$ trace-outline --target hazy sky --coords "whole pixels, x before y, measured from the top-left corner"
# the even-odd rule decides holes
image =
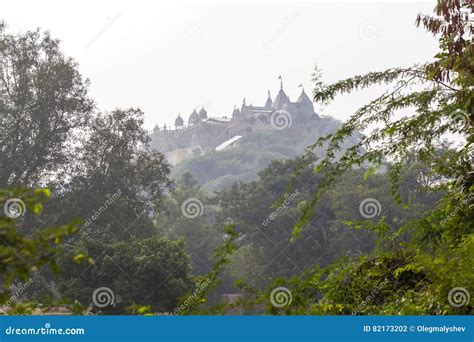
[[[9,32],[14,33],[38,27],[47,30],[62,41],[63,50],[78,61],[82,74],[91,80],[90,94],[96,101],[100,110],[109,110],[119,107],[139,107],[145,112],[147,129],[157,124],[172,123],[179,112],[187,119],[194,108],[206,107],[210,116],[230,115],[235,104],[240,105],[244,96],[253,105],[263,105],[269,88],[273,98],[279,87],[278,75],[282,75],[285,89],[291,100],[295,100],[301,91],[296,87],[302,82],[308,94],[312,91],[311,75],[316,63],[323,69],[325,81],[333,81],[359,73],[395,66],[405,66],[430,60],[436,51],[437,39],[414,25],[417,12],[431,13],[435,2],[358,3],[324,2],[289,3],[275,2],[218,2],[196,3],[145,1],[36,1],[5,1],[1,3],[0,18],[6,21]],[[354,108],[376,94],[372,91],[343,98],[325,109],[315,105],[317,112],[345,120]]]

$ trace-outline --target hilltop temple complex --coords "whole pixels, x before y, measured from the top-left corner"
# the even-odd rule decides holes
[[[186,121],[180,114],[175,118],[174,127],[161,127],[155,126],[151,134],[152,147],[165,154],[166,158],[174,165],[187,158],[215,149],[219,150],[225,148],[238,145],[239,141],[253,131],[269,131],[277,129],[286,129],[290,135],[293,130],[297,135],[297,129],[306,126],[314,126],[318,120],[318,116],[314,111],[313,103],[302,88],[301,93],[296,101],[292,102],[284,91],[282,80],[276,97],[273,100],[269,91],[264,106],[247,105],[245,97],[240,108],[234,106],[231,116],[216,117],[210,116],[203,106],[199,111],[194,110]],[[278,115],[283,116],[283,127],[279,127]]]

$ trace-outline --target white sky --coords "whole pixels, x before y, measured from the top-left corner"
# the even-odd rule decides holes
[[[63,50],[78,61],[82,74],[91,80],[90,94],[96,101],[100,110],[111,110],[118,107],[140,107],[145,113],[147,129],[165,122],[171,124],[179,111],[186,120],[192,111],[204,104],[210,116],[230,115],[235,104],[240,105],[244,96],[253,105],[263,105],[269,88],[274,98],[279,87],[278,74],[283,76],[285,90],[292,100],[296,100],[300,90],[296,87],[302,82],[308,94],[312,91],[311,75],[316,63],[323,69],[326,82],[330,82],[356,74],[397,66],[405,66],[430,60],[437,50],[437,39],[413,24],[418,12],[431,13],[435,2],[360,3],[322,2],[291,3],[271,2],[198,3],[143,1],[51,1],[0,0],[0,18],[6,21],[10,34],[38,27],[47,30],[62,41]],[[326,108],[316,105],[317,112],[344,120],[354,109],[377,93],[370,91],[342,98]]]

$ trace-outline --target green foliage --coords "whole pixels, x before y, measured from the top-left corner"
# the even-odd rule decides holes
[[[260,297],[258,302],[267,304],[268,313],[279,314],[304,315],[391,315],[395,314],[406,315],[447,315],[473,314],[474,308],[468,303],[458,308],[451,305],[448,299],[450,290],[457,287],[464,287],[470,294],[474,290],[472,286],[474,280],[471,272],[473,264],[473,234],[465,238],[459,246],[453,249],[448,249],[443,253],[435,257],[431,254],[419,250],[414,246],[407,246],[398,252],[381,254],[351,260],[343,259],[324,269],[315,269],[303,276],[273,282],[273,287],[284,285],[292,290],[293,300],[290,306],[280,309],[272,307],[267,301],[271,289]]]
[[[325,85],[317,77],[314,99],[321,102],[331,101],[338,95],[380,84],[393,85],[393,89],[363,106],[335,133],[319,139],[300,160],[302,165],[310,164],[313,148],[327,144],[327,154],[314,169],[324,175],[319,187],[305,205],[293,232],[293,238],[301,235],[318,207],[344,175],[355,166],[373,165],[367,171],[368,180],[372,177],[377,166],[389,160],[393,165],[389,171],[392,193],[398,202],[407,201],[403,206],[409,209],[410,199],[419,198],[414,202],[417,206],[424,201],[417,189],[434,191],[442,189],[444,194],[437,206],[421,216],[402,221],[398,230],[390,230],[392,223],[384,218],[378,222],[368,222],[358,227],[377,233],[379,248],[369,255],[356,258],[345,258],[325,268],[316,267],[309,269],[299,277],[278,280],[255,301],[267,303],[267,311],[276,314],[399,314],[405,315],[438,314],[473,314],[473,306],[466,300],[460,305],[453,305],[452,291],[460,288],[473,294],[474,228],[472,197],[473,187],[472,155],[474,99],[472,91],[474,80],[472,36],[474,30],[468,16],[474,9],[472,2],[460,0],[452,1],[439,0],[435,10],[437,18],[419,15],[417,22],[433,33],[441,33],[440,50],[434,62],[419,66],[391,69],[381,72],[374,72]],[[271,288],[283,284],[292,289],[293,302],[285,308],[277,309],[268,305],[268,296]],[[346,150],[341,158],[336,158],[344,139],[362,130],[370,130],[355,146]],[[448,134],[458,134],[462,147],[449,147],[441,141]],[[415,114],[397,118],[396,113],[412,108]],[[405,186],[403,179],[411,180]],[[382,244],[388,239],[390,245]]]
[[[324,195],[316,210],[317,214],[311,219],[301,237],[290,242],[292,227],[297,220],[307,202],[312,199],[313,192],[317,191],[322,176],[313,173],[312,168],[308,166],[302,169],[298,159],[289,161],[274,161],[261,173],[256,181],[246,184],[236,184],[218,194],[214,199],[219,209],[216,216],[218,223],[227,220],[236,224],[236,229],[242,236],[238,244],[240,248],[234,256],[229,277],[243,281],[246,285],[259,289],[266,286],[279,276],[289,277],[298,274],[316,263],[323,266],[329,265],[342,256],[356,256],[369,253],[375,249],[382,250],[399,247],[400,238],[407,238],[411,233],[399,228],[416,218],[424,217],[425,213],[434,208],[441,195],[440,193],[431,193],[426,184],[430,171],[424,164],[413,165],[412,172],[404,174],[400,189],[409,207],[398,204],[390,195],[390,186],[387,179],[392,165],[384,165],[381,171],[364,180],[365,168],[347,171]],[[376,198],[381,204],[380,215],[370,220],[364,219],[359,211],[359,205],[365,198]],[[419,179],[419,175],[423,175],[424,184]],[[292,184],[293,188],[288,191],[288,184]],[[294,170],[298,170],[298,175],[294,177]]]
[[[65,174],[63,178],[68,180],[61,182],[53,181],[53,200],[49,207],[57,213],[56,220],[60,221],[80,216],[85,222],[83,230],[88,236],[103,239],[114,239],[119,236],[123,239],[134,237],[142,238],[153,236],[153,223],[150,218],[158,208],[164,193],[171,185],[169,178],[169,166],[162,154],[150,150],[148,144],[149,138],[143,127],[143,113],[138,109],[117,110],[109,114],[109,119],[103,119],[111,124],[104,126],[91,125],[91,135],[83,143],[80,156],[76,157],[76,166],[74,170]]]
[[[200,314],[207,313],[211,310],[217,310],[202,307],[208,302],[208,297],[211,291],[215,289],[219,284],[219,277],[224,269],[230,262],[230,258],[236,249],[235,241],[238,237],[233,225],[229,225],[224,228],[224,235],[222,245],[216,248],[214,252],[214,262],[211,270],[207,274],[195,277],[194,279],[196,283],[195,287],[190,289],[186,294],[182,296],[178,304],[172,311],[162,312],[153,312],[151,305],[132,305],[127,308],[129,312],[135,315],[154,315],[159,314],[172,315],[177,314],[181,315]]]
[[[13,199],[19,200],[14,213],[16,218],[11,218],[11,215],[5,216],[3,209],[0,218],[0,277],[2,285],[0,296],[0,304],[8,302],[11,306],[14,301],[10,300],[10,287],[15,281],[27,282],[45,267],[49,266],[53,271],[59,271],[56,257],[60,251],[59,245],[63,242],[64,238],[73,234],[77,231],[77,221],[57,227],[33,227],[33,236],[26,236],[20,233],[18,228],[23,225],[32,225],[28,219],[29,215],[41,215],[43,208],[43,204],[50,196],[48,189],[40,189],[33,191],[22,188],[8,190],[0,189],[0,206],[8,212],[7,201]]]
[[[205,275],[197,278],[197,283],[207,282],[209,285],[203,288],[190,304],[185,309],[182,313],[185,314],[202,314],[208,311],[200,308],[202,304],[207,302],[207,298],[210,292],[216,288],[219,284],[218,278],[222,273],[223,269],[230,263],[231,257],[237,248],[235,242],[239,235],[235,230],[234,225],[229,225],[224,228],[224,239],[223,244],[214,250],[214,262],[211,271]]]
[[[63,55],[58,40],[39,30],[16,35],[7,34],[2,24],[0,33],[0,188],[9,188],[17,185],[30,188],[47,185],[51,190],[51,199],[44,207],[47,217],[37,216],[43,209],[43,203],[37,198],[40,194],[1,193],[4,197],[16,196],[23,199],[29,210],[22,219],[1,221],[2,234],[5,238],[1,253],[5,258],[1,280],[5,290],[18,278],[24,282],[34,271],[47,264],[57,271],[58,258],[64,272],[61,277],[45,270],[36,276],[37,281],[30,285],[22,298],[34,299],[52,305],[68,301],[68,305],[74,313],[80,313],[91,302],[92,286],[104,279],[111,282],[116,275],[114,265],[130,269],[115,281],[118,291],[127,293],[123,300],[129,305],[146,299],[144,294],[149,292],[151,303],[156,307],[172,307],[178,298],[189,289],[189,260],[185,254],[183,244],[158,237],[152,218],[161,206],[164,195],[171,187],[172,183],[168,178],[170,169],[162,154],[150,149],[148,132],[143,128],[143,112],[138,108],[116,109],[108,113],[96,113],[93,101],[87,96],[89,81],[83,79],[74,60]],[[63,222],[75,222],[79,217],[83,223],[78,234],[69,240],[60,255],[56,255],[63,236],[72,233],[78,227]],[[62,291],[51,300],[48,285],[55,282]],[[164,281],[163,272],[173,273],[170,267],[179,265],[176,276]],[[157,278],[164,282],[161,289],[147,288],[157,284]],[[126,276],[135,278],[134,288],[127,284]],[[82,302],[71,307],[70,303],[77,298]],[[88,246],[92,249],[92,257],[83,249]],[[71,280],[73,275],[82,279],[75,282]],[[145,277],[143,283],[137,284],[140,277]],[[98,272],[100,278],[93,278],[94,272]],[[43,228],[52,225],[60,228]],[[158,263],[165,266],[160,271]],[[144,272],[138,276],[138,268]],[[135,259],[140,254],[144,259]]]
[[[316,169],[320,172],[324,171],[327,175],[313,199],[306,207],[300,221],[295,227],[294,237],[299,234],[309,219],[321,194],[343,173],[354,165],[381,164],[388,158],[397,165],[406,164],[414,154],[417,159],[427,161],[436,167],[439,175],[451,181],[446,185],[460,186],[468,190],[472,182],[469,151],[472,152],[473,134],[474,97],[471,89],[474,84],[473,49],[470,36],[465,37],[464,32],[472,32],[472,25],[463,10],[472,11],[472,3],[463,0],[453,1],[439,1],[436,10],[440,18],[434,18],[419,16],[418,21],[433,33],[442,32],[440,43],[441,52],[435,56],[435,62],[408,68],[395,68],[380,72],[372,72],[340,81],[330,85],[323,84],[319,78],[315,78],[314,100],[322,103],[333,100],[335,96],[363,89],[375,85],[384,84],[393,88],[358,109],[342,126],[337,132],[318,139],[310,148],[304,159],[313,154],[312,149],[327,144],[326,155],[319,163]],[[438,153],[440,140],[450,134],[460,134],[463,145],[447,160]],[[341,158],[336,161],[336,153],[341,150],[342,143],[356,132],[370,130],[355,146],[346,150]],[[392,176],[393,192],[397,193],[401,169],[394,167]],[[401,113],[406,114],[400,118],[396,115]],[[410,116],[405,113],[414,111]]]
[[[178,241],[170,241],[165,238],[149,238],[147,239],[109,243],[103,243],[90,240],[83,242],[81,248],[94,258],[95,263],[85,268],[72,262],[61,262],[63,280],[60,285],[60,289],[64,297],[71,301],[77,301],[85,306],[91,306],[93,311],[109,313],[114,312],[123,313],[127,307],[134,305],[148,305],[155,311],[171,311],[178,305],[177,299],[187,293],[191,285],[189,262],[188,256],[184,253],[182,243]],[[100,287],[107,287],[112,290],[115,296],[115,302],[104,308],[96,308],[93,303],[93,292]]]
[[[10,35],[0,30],[0,144],[1,148],[0,163],[2,171],[0,175],[0,188],[7,188],[21,186],[37,187],[42,176],[60,168],[67,168],[69,163],[74,163],[75,154],[70,145],[78,140],[77,132],[84,129],[90,120],[94,104],[87,96],[89,81],[82,78],[77,65],[71,58],[65,57],[59,47],[59,41],[51,37],[49,33],[42,33],[38,30],[17,35]]]
[[[181,178],[176,181],[176,186],[167,194],[163,198],[153,220],[158,233],[166,235],[171,239],[177,239],[185,241],[185,247],[188,254],[192,256],[191,261],[193,275],[201,275],[208,272],[212,264],[213,250],[222,242],[219,224],[221,222],[213,222],[212,218],[216,209],[211,204],[211,200],[206,192],[202,190],[190,173],[185,173]],[[196,213],[196,217],[188,217],[183,214],[183,206],[188,199],[198,204]]]

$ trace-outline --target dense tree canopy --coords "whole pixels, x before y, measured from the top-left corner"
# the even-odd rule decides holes
[[[415,180],[424,182],[430,191],[443,191],[444,195],[436,208],[419,217],[406,221],[397,230],[384,217],[375,225],[367,225],[371,230],[391,241],[390,248],[379,248],[368,256],[340,261],[324,269],[318,267],[308,270],[302,282],[300,277],[283,281],[293,290],[293,304],[281,310],[268,306],[272,313],[308,314],[470,314],[473,309],[467,300],[461,305],[453,305],[452,289],[462,289],[464,298],[473,291],[474,280],[472,272],[474,233],[472,194],[473,157],[472,153],[474,100],[472,89],[474,85],[474,64],[472,39],[473,23],[470,15],[474,8],[472,2],[462,0],[450,1],[439,0],[435,9],[436,17],[420,15],[416,22],[435,34],[440,34],[440,51],[433,62],[408,68],[397,68],[354,77],[328,85],[323,84],[319,78],[315,79],[314,101],[331,101],[337,95],[347,93],[382,83],[393,86],[392,90],[363,106],[347,120],[336,133],[320,139],[313,147],[328,142],[327,153],[314,169],[325,176],[303,211],[293,233],[293,238],[300,236],[327,192],[332,190],[337,180],[354,166],[370,165],[367,176],[388,160],[394,164],[389,173],[394,197],[400,202],[406,190],[400,189],[402,176],[411,173],[414,163],[422,162],[429,171],[431,181],[415,172]],[[348,149],[340,159],[334,158],[342,142],[356,131],[368,131],[358,144]],[[447,149],[440,147],[448,134],[456,134],[461,144]],[[402,109],[413,114],[399,118],[395,115]],[[311,147],[302,159],[303,164],[312,157]]]
[[[51,177],[57,170],[65,167],[74,160],[72,145],[76,137],[90,120],[94,106],[87,94],[89,80],[83,80],[76,63],[70,58],[65,57],[59,47],[59,41],[53,38],[47,33],[43,34],[37,31],[15,36],[0,32],[0,165],[1,169],[0,182],[1,187],[22,185],[37,186],[47,177]]]
[[[143,112],[139,109],[116,109],[108,113],[99,113],[87,93],[89,81],[83,79],[74,60],[65,56],[60,50],[59,41],[38,30],[17,35],[5,34],[3,24],[0,30],[0,189],[4,188],[0,201],[3,209],[13,202],[13,210],[21,210],[21,214],[14,220],[0,211],[2,243],[0,254],[6,257],[2,274],[2,304],[16,305],[29,299],[45,304],[46,297],[51,297],[46,284],[53,284],[56,304],[60,302],[71,303],[77,301],[86,306],[91,302],[95,286],[106,280],[123,299],[121,308],[146,300],[160,308],[171,308],[190,286],[189,263],[182,242],[169,240],[157,234],[152,218],[159,207],[164,193],[171,187],[169,166],[162,154],[150,149],[148,133],[143,127]],[[22,287],[29,278],[36,280],[12,300],[8,300],[9,290]],[[120,263],[128,272],[118,274],[109,267]],[[52,272],[58,270],[57,263],[62,265],[62,273]],[[48,194],[48,203],[40,194]],[[176,277],[167,277],[174,270]],[[181,270],[171,268],[180,264]],[[50,190],[22,190],[45,188]],[[130,294],[130,286],[137,291]],[[129,283],[132,278],[138,283]],[[40,210],[45,214],[38,216]],[[89,263],[77,263],[84,260]]]

